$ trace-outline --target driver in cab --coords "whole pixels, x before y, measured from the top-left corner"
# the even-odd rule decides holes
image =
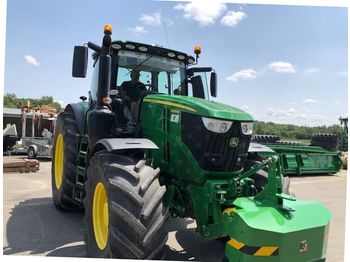
[[[130,74],[132,80],[128,81],[124,81],[121,85],[121,97],[124,102],[126,106],[124,108],[124,113],[125,117],[129,119],[131,121],[127,124],[135,127],[138,121],[138,113],[141,99],[141,95],[144,91],[148,91],[143,83],[139,81],[140,73],[140,71],[136,70],[132,70]]]

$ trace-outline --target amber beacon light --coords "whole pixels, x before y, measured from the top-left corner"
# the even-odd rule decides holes
[[[194,52],[197,56],[198,55],[201,53],[201,46],[198,44],[194,46]]]
[[[108,24],[104,26],[104,33],[108,33],[111,34],[112,32],[112,26],[109,24]]]

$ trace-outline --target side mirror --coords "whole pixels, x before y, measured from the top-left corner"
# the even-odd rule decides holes
[[[213,97],[217,97],[217,76],[216,72],[212,72],[211,74],[210,81],[210,88],[211,96]]]
[[[72,72],[72,76],[74,77],[85,78],[86,76],[88,60],[88,48],[84,46],[75,46],[74,49],[73,61]]]

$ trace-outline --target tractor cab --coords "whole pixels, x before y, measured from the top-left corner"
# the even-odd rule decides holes
[[[110,88],[109,92],[111,99],[111,106],[113,106],[117,115],[117,126],[119,129],[126,128],[126,124],[130,121],[130,114],[125,113],[126,103],[120,95],[123,91],[123,84],[131,80],[132,71],[136,71],[140,73],[139,81],[145,86],[145,92],[140,91],[141,103],[144,97],[150,94],[156,94],[172,96],[179,96],[194,97],[202,99],[209,100],[210,96],[216,97],[216,74],[211,67],[193,67],[196,63],[200,50],[197,44],[195,48],[195,52],[197,59],[184,53],[166,48],[133,42],[127,41],[115,41],[111,43],[111,67]],[[97,101],[98,94],[100,59],[100,54],[97,50],[93,56],[94,60],[94,69],[90,93],[90,106]],[[210,73],[210,86],[208,83],[208,73]],[[140,110],[140,102],[138,106]]]
[[[196,63],[194,58],[184,53],[156,46],[127,41],[116,41],[111,43],[111,50],[112,64],[110,90],[119,89],[123,82],[130,80],[131,73],[134,69],[140,72],[140,81],[146,86],[148,91],[159,94],[178,95],[202,98],[208,100],[210,95],[216,98],[216,74],[211,67],[193,67]],[[93,102],[97,99],[98,80],[99,70],[99,60],[100,54],[98,50],[93,54],[94,62],[94,71],[90,93]],[[211,73],[210,86],[208,84],[207,77],[207,73]]]
[[[209,99],[209,88],[206,74],[212,71],[212,77],[215,78],[212,68],[189,68],[197,63],[193,57],[181,52],[164,48],[159,46],[155,46],[127,41],[116,41],[111,43],[112,55],[112,66],[111,85],[111,90],[118,89],[124,81],[130,80],[130,74],[132,70],[136,70],[140,71],[140,81],[147,86],[148,91],[160,94],[175,95],[179,95]],[[216,82],[212,81],[214,91],[216,87]],[[214,92],[211,95],[216,96]]]

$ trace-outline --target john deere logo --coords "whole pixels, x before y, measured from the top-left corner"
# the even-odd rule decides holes
[[[304,240],[300,242],[300,247],[299,251],[300,253],[305,252],[308,250],[308,244],[307,240]]]
[[[230,147],[237,147],[239,143],[239,139],[236,137],[234,137],[230,139],[229,144]]]

